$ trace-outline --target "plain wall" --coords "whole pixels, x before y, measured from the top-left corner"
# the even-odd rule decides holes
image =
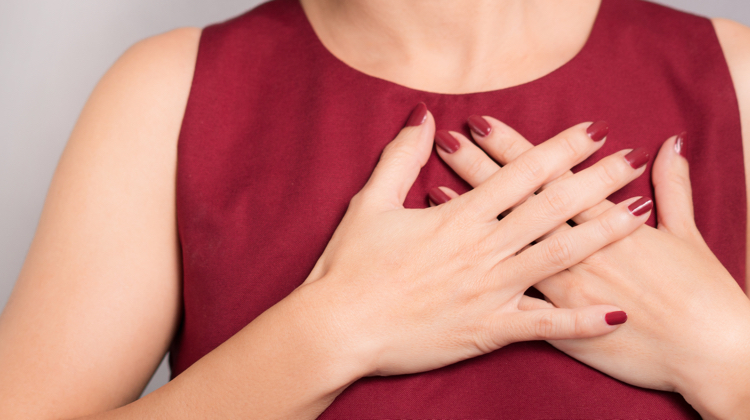
[[[38,0],[33,2],[18,0],[0,0],[0,308],[4,307],[33,236],[46,192],[58,159],[80,111],[97,81],[124,50],[140,39],[183,26],[202,26],[231,17],[258,4],[263,0],[222,0],[200,1],[156,0]],[[663,4],[712,17],[728,17],[750,26],[750,3],[736,0],[660,0]],[[163,362],[145,392],[149,392],[168,382],[168,367]]]

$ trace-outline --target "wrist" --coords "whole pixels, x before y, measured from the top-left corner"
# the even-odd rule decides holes
[[[697,411],[698,411],[703,419],[729,419],[750,418],[750,395],[747,390],[741,388],[748,386],[745,384],[737,384],[737,386],[726,387],[728,386],[719,387],[705,386],[698,389],[699,392],[692,394],[682,394],[688,403]]]
[[[330,284],[335,282],[328,275],[314,282],[304,284],[295,290],[290,296],[295,309],[298,326],[314,344],[315,350],[320,356],[321,360],[326,360],[328,373],[335,384],[345,387],[357,380],[374,373],[375,347],[363,334],[365,325],[357,320],[362,319],[362,309],[357,301],[344,296]]]
[[[745,344],[736,346],[737,351],[733,351],[720,356],[718,352],[714,353],[715,357],[701,364],[692,364],[691,374],[682,377],[676,389],[695,410],[699,412],[704,419],[723,419],[750,418],[750,349],[750,340],[737,340]]]

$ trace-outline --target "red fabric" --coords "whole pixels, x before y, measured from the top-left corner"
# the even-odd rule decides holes
[[[175,376],[226,340],[304,281],[346,211],[348,201],[365,183],[385,145],[396,135],[417,102],[426,101],[440,128],[467,132],[466,119],[471,114],[491,115],[509,124],[536,144],[579,122],[608,120],[612,129],[606,145],[579,169],[622,148],[643,146],[654,156],[663,140],[687,129],[697,223],[709,245],[740,284],[744,284],[745,226],[745,192],[738,106],[728,70],[712,26],[709,20],[641,1],[605,0],[587,44],[574,59],[549,75],[523,85],[490,92],[456,95],[425,93],[366,75],[341,63],[322,46],[295,0],[280,0],[263,5],[233,20],[206,28],[201,39],[196,72],[179,142],[177,192],[178,219],[184,266],[184,318],[170,357]],[[424,374],[360,380],[345,391],[321,418],[698,418],[679,394],[646,390],[626,385],[578,362],[542,342],[513,344],[493,353]],[[433,154],[406,200],[406,207],[425,208],[428,189],[442,184],[463,193],[469,187]],[[653,196],[648,176],[643,176],[611,197],[616,202],[636,195]]]

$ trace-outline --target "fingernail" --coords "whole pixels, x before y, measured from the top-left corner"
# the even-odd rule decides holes
[[[687,138],[687,132],[682,132],[684,133],[679,134],[675,142],[674,148],[676,153],[677,153],[685,158],[687,158],[686,153],[687,155],[687,146],[686,142]]]
[[[437,205],[443,204],[447,202],[451,199],[448,195],[439,188],[435,187],[428,192],[429,199]]]
[[[414,109],[410,115],[407,121],[405,126],[408,127],[418,126],[422,124],[426,121],[427,113],[427,108],[424,102],[420,102]]]
[[[613,312],[605,314],[605,320],[608,325],[619,325],[625,323],[627,320],[627,314],[623,311],[617,311]]]
[[[649,155],[647,151],[643,148],[638,148],[633,150],[624,157],[625,159],[632,168],[637,169],[647,164],[649,160]]]
[[[608,135],[609,131],[609,124],[605,121],[598,121],[590,125],[587,129],[587,133],[593,141],[600,141]]]
[[[492,129],[491,125],[482,117],[477,115],[473,115],[468,118],[468,124],[472,132],[482,137],[486,136],[490,134]]]
[[[641,197],[641,198],[629,205],[628,208],[631,214],[636,217],[640,216],[646,213],[652,209],[653,203],[651,199],[646,197]]]
[[[446,130],[438,130],[435,136],[435,140],[438,146],[446,152],[450,154],[454,153],[460,148],[460,144],[450,132]]]

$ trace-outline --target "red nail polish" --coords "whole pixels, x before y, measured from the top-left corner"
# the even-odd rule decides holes
[[[438,146],[446,152],[450,154],[454,153],[460,148],[460,144],[450,132],[446,130],[438,130],[435,136],[435,140]]]
[[[677,136],[674,147],[676,153],[677,153],[687,159],[687,143],[686,145],[687,137],[687,132],[683,132]]]
[[[491,125],[482,117],[477,115],[473,115],[468,118],[468,124],[472,132],[482,137],[486,136],[490,134],[492,129]]]
[[[633,150],[624,157],[625,159],[632,168],[637,169],[647,164],[649,160],[649,155],[647,151],[643,148],[638,148]]]
[[[426,105],[421,101],[414,109],[410,115],[407,121],[405,126],[408,127],[418,126],[422,124],[426,121],[427,113],[427,109]]]
[[[609,124],[605,121],[598,121],[590,125],[587,129],[587,133],[593,141],[600,141],[604,139],[608,135],[609,131]]]
[[[447,202],[451,199],[448,195],[439,188],[435,187],[428,192],[429,199],[437,205],[443,204]]]
[[[627,314],[623,311],[617,311],[613,312],[605,314],[605,320],[608,325],[619,325],[625,323],[627,320]]]
[[[629,205],[628,209],[633,216],[637,217],[642,215],[646,213],[652,209],[653,203],[651,199],[646,197],[641,197],[641,198]]]

